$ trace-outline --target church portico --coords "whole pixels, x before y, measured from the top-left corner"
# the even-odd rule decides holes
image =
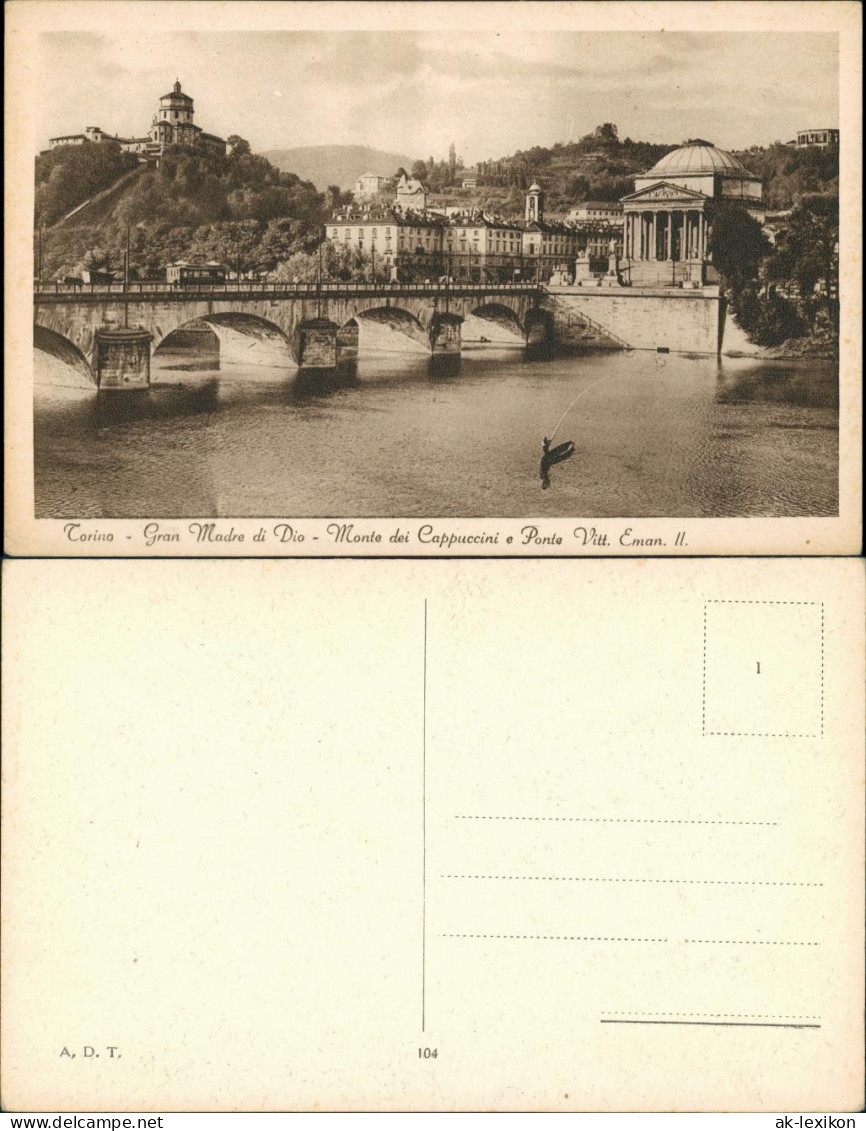
[[[703,267],[706,259],[708,226],[705,212],[706,198],[699,194],[670,185],[659,184],[624,198],[625,230],[624,261],[621,265],[624,281],[633,285],[676,285],[683,282],[704,283]]]

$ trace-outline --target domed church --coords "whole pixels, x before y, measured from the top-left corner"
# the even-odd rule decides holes
[[[762,182],[730,154],[701,139],[694,139],[666,155],[649,170],[635,177],[635,191],[622,199],[624,218],[624,259],[619,263],[623,283],[638,286],[698,286],[715,281],[715,274],[707,257],[708,238],[714,210],[721,202],[738,204],[761,223],[765,215]]]

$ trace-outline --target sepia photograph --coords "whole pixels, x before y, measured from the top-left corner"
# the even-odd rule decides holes
[[[167,519],[552,520],[665,519],[840,519],[840,352],[852,347],[839,318],[860,294],[840,289],[840,263],[860,252],[840,234],[840,31],[775,30],[636,28],[553,27],[550,20],[516,21],[518,5],[496,6],[505,23],[484,20],[462,29],[465,5],[416,5],[419,28],[357,27],[342,5],[310,5],[318,27],[292,26],[293,5],[264,5],[271,29],[208,29],[205,4],[162,6],[181,28],[107,20],[76,29],[74,4],[35,33],[29,61],[32,201],[32,517],[56,523],[150,519],[160,538]],[[534,5],[538,16],[562,16],[561,5]]]

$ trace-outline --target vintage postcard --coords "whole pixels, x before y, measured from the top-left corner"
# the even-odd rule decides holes
[[[846,554],[860,551],[861,8],[856,3],[234,3],[13,0],[7,7],[7,552],[14,555],[466,556],[555,555]]]
[[[54,561],[5,563],[4,759],[2,1092],[6,1111],[861,1111],[863,1106],[863,921],[864,572],[862,560],[749,560],[693,562],[226,562]]]

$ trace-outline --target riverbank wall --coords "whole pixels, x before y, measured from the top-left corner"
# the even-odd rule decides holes
[[[625,348],[717,355],[723,350],[726,304],[717,286],[691,290],[675,288],[631,288],[616,286],[572,287],[548,287],[545,305],[553,315],[555,338],[565,340],[568,335],[570,319],[583,317]]]

